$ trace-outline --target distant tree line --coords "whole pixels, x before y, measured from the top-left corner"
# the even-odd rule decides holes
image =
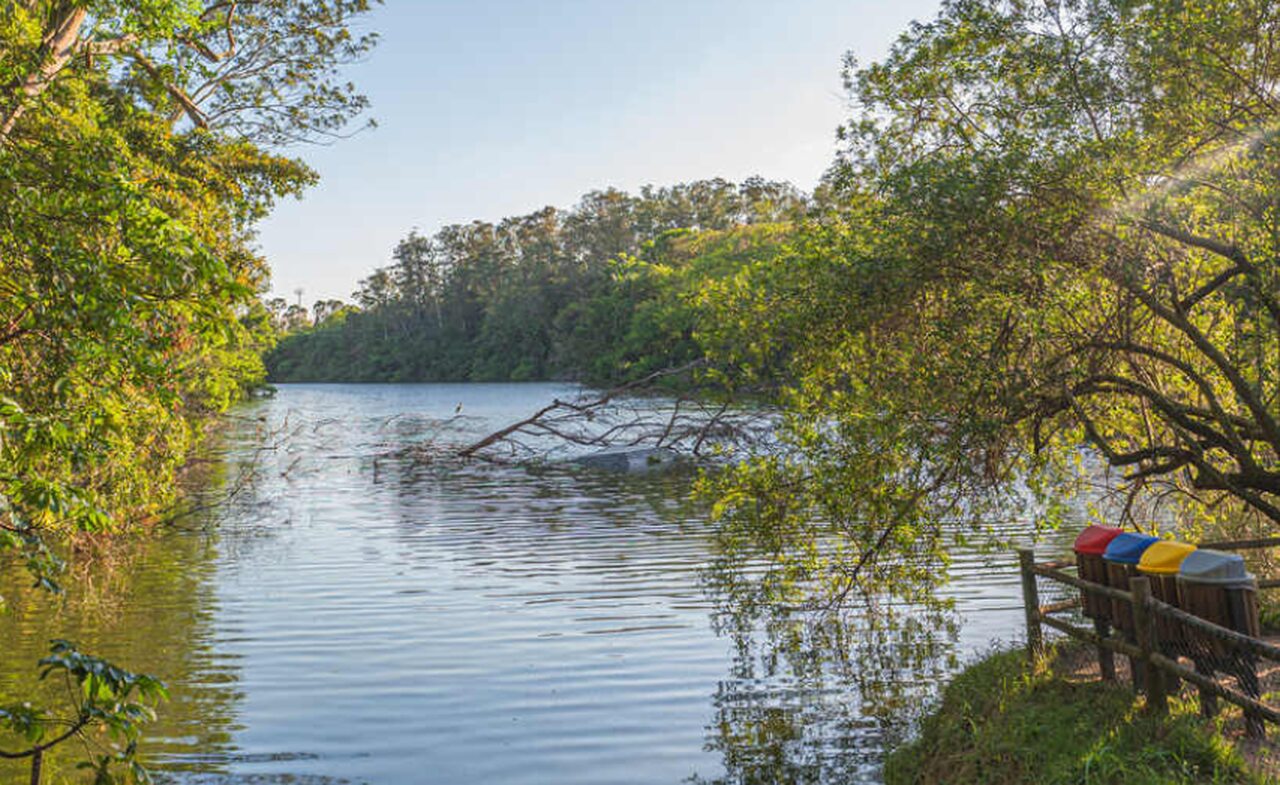
[[[662,367],[685,362],[699,354],[697,294],[704,282],[730,275],[752,261],[776,256],[789,228],[811,208],[811,198],[791,185],[752,177],[739,185],[718,179],[660,188],[644,187],[637,196],[613,189],[588,193],[571,210],[545,209],[493,223],[481,221],[445,227],[429,237],[414,230],[395,247],[391,263],[361,281],[352,306],[334,300],[316,302],[312,312],[278,298],[267,305],[285,336],[265,360],[273,381],[401,381],[574,379],[603,382],[632,378]]]

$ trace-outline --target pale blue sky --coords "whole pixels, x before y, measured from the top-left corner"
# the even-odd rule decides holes
[[[429,233],[446,224],[525,213],[547,205],[569,207],[586,191],[613,186],[633,191],[645,182],[661,185],[717,176],[736,181],[757,174],[811,188],[833,158],[835,128],[849,113],[840,78],[841,57],[852,50],[864,63],[879,58],[913,19],[926,20],[936,13],[938,0],[648,0],[389,0],[364,22],[383,37],[369,61],[350,68],[350,76],[371,99],[378,128],[326,147],[306,147],[297,151],[319,171],[323,181],[300,201],[284,201],[262,228],[261,245],[274,269],[273,290],[292,299],[298,286],[307,305],[320,298],[348,298],[358,280],[388,261],[391,248],[413,227]]]

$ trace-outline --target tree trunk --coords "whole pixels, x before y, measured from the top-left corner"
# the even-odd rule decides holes
[[[7,142],[13,129],[32,101],[44,92],[75,55],[78,49],[79,36],[87,15],[87,10],[83,8],[71,8],[55,19],[45,36],[41,51],[41,62],[36,71],[11,88],[14,93],[10,107],[0,115],[0,145]]]

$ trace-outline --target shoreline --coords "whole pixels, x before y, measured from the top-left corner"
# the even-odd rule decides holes
[[[1226,712],[1215,721],[1201,718],[1191,694],[1171,696],[1169,716],[1162,718],[1143,713],[1142,699],[1123,684],[1108,684],[1095,680],[1087,654],[1081,647],[1062,645],[1032,666],[1022,649],[998,651],[972,663],[953,678],[935,707],[927,713],[914,740],[889,753],[885,761],[885,785],[937,785],[1111,783],[1116,785],[1215,784],[1259,785],[1276,782],[1280,767],[1280,750],[1274,742],[1246,742],[1238,711]]]

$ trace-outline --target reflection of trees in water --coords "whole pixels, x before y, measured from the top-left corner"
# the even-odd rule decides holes
[[[504,559],[522,547],[535,551],[556,547],[532,535],[553,531],[563,522],[580,534],[599,528],[645,529],[658,536],[705,538],[715,557],[703,572],[703,592],[712,605],[712,627],[733,646],[730,669],[710,696],[715,719],[707,729],[706,748],[720,755],[725,772],[716,783],[848,783],[875,778],[884,746],[908,729],[920,706],[955,665],[957,623],[947,605],[933,599],[927,585],[909,593],[915,604],[875,602],[876,598],[850,594],[841,608],[821,612],[804,609],[814,606],[814,587],[795,583],[795,571],[770,569],[751,539],[717,535],[699,502],[689,500],[690,477],[687,473],[619,474],[551,464],[538,466],[436,465],[400,456],[394,439],[383,450],[376,470],[360,473],[370,492],[390,506],[407,543],[412,543],[433,516],[493,522],[500,534]],[[400,420],[394,438],[413,437],[412,422]],[[935,565],[901,566],[897,574],[908,575]],[[473,539],[469,545],[478,560],[490,557]]]
[[[425,465],[411,460],[383,458],[376,474],[368,473],[372,493],[390,491],[387,501],[393,505],[403,534],[414,537],[433,516],[465,518],[474,516],[498,519],[508,531],[524,522],[537,529],[553,528],[559,524],[572,525],[579,531],[595,527],[659,524],[670,537],[686,536],[690,526],[704,532],[708,528],[702,517],[691,514],[688,501],[692,472],[680,469],[640,473],[611,472],[565,464],[532,465],[517,467],[479,463],[444,466]]]
[[[49,638],[72,639],[82,648],[138,671],[156,675],[173,688],[171,699],[158,707],[158,720],[147,726],[142,746],[143,757],[164,770],[218,772],[237,728],[238,670],[224,657],[215,657],[212,580],[219,546],[215,537],[192,531],[158,531],[154,535],[112,544],[107,552],[96,554],[81,550],[69,555],[69,574],[62,580],[68,592],[60,598],[30,587],[27,575],[7,564],[0,573],[0,591],[9,601],[9,612],[0,617],[0,704],[30,699],[38,705],[63,706],[59,685],[37,681],[36,661],[47,653]],[[67,745],[45,759],[45,771],[48,781],[83,781],[83,771],[72,777],[69,765],[81,751]],[[0,782],[18,781],[22,769],[0,761]],[[207,481],[220,482],[216,472]]]
[[[855,606],[824,614],[794,610],[795,588],[767,578],[753,555],[723,549],[705,575],[704,592],[713,605],[713,629],[734,645],[730,669],[710,696],[715,718],[707,733],[707,746],[723,759],[723,783],[822,783],[859,781],[874,775],[885,740],[898,733],[952,663],[955,635],[954,620],[943,606]],[[588,528],[645,532],[645,536],[698,537],[719,545],[700,510],[687,503],[690,478],[675,472],[634,476],[550,465],[540,467],[434,466],[395,455],[401,445],[419,440],[435,426],[425,418],[396,417],[365,433],[362,425],[296,420],[276,451],[262,457],[262,484],[218,512],[222,535],[217,547],[226,554],[259,546],[269,530],[296,512],[290,501],[337,483],[389,514],[405,544],[422,547],[421,533],[434,517],[487,522],[501,536],[505,555],[518,546],[533,552],[553,546],[542,535],[569,524],[579,536]],[[207,752],[168,766],[184,785],[273,781],[233,775],[234,671],[226,671],[221,684],[206,684],[163,709],[157,733],[171,739],[149,747],[164,754]],[[142,655],[137,661],[177,683],[205,680],[192,660],[210,663],[209,632],[195,622],[181,640],[192,641],[192,650],[161,644],[157,632],[144,632],[137,641],[178,658],[171,664],[154,665]],[[150,622],[122,618],[111,622],[115,629],[177,626],[162,617],[173,609],[153,608]],[[191,598],[186,614],[200,616],[198,579],[191,577],[191,586],[166,589],[168,594]],[[470,555],[486,559],[482,540],[469,539]],[[149,605],[132,598],[111,603],[120,608]],[[125,640],[130,634],[103,630],[103,639]],[[233,484],[239,469],[217,466]],[[202,555],[193,553],[174,561],[200,563]],[[246,439],[231,451],[237,454],[254,441]],[[212,563],[212,540],[192,537],[207,544]]]
[[[945,603],[927,600],[928,591],[918,593],[919,604],[875,604],[874,599],[851,594],[841,609],[819,612],[794,607],[807,588],[785,582],[762,562],[714,536],[698,503],[688,501],[689,475],[662,473],[637,476],[561,467],[522,468],[479,466],[447,471],[410,461],[384,460],[371,483],[383,493],[390,490],[401,529],[409,541],[421,530],[425,518],[447,506],[450,517],[481,509],[501,523],[503,548],[514,548],[521,535],[549,530],[562,521],[575,527],[644,526],[645,520],[662,524],[651,532],[674,537],[701,536],[722,549],[703,573],[703,591],[712,605],[712,629],[733,644],[731,667],[710,696],[716,720],[707,728],[707,748],[720,755],[726,773],[713,782],[728,784],[858,782],[876,775],[884,746],[907,731],[920,706],[955,665],[957,619]],[[525,543],[531,550],[550,546],[535,538]]]
[[[708,749],[721,753],[725,774],[712,782],[739,785],[762,783],[848,783],[874,779],[885,746],[906,732],[937,684],[956,666],[957,618],[945,602],[891,603],[864,596],[846,598],[842,606],[813,611],[813,603],[795,604],[803,589],[777,584],[769,567],[743,558],[741,553],[724,553],[704,574],[704,588],[714,604],[713,628],[733,644],[733,668],[712,697],[717,717],[708,730]]]

